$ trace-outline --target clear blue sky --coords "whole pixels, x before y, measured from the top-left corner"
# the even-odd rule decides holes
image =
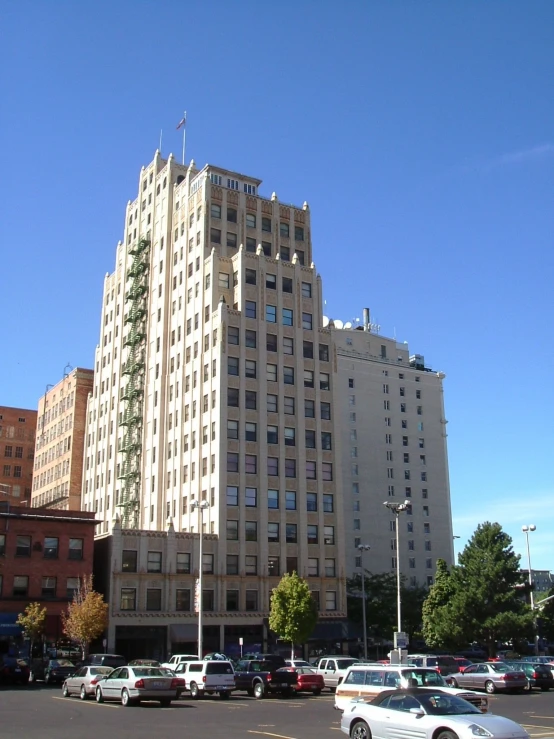
[[[113,271],[116,242],[122,237],[125,203],[135,197],[140,167],[151,160],[163,129],[163,153],[180,152],[181,140],[175,128],[185,108],[188,112],[187,153],[199,166],[209,162],[263,178],[262,194],[276,192],[281,200],[311,206],[315,263],[323,278],[328,314],[350,321],[369,305],[384,334],[405,341],[435,369],[444,371],[454,526],[461,547],[482,520],[497,520],[514,538],[515,551],[524,553],[523,523],[537,524],[532,540],[532,566],[554,569],[553,397],[552,278],[554,155],[554,2],[550,0],[345,0],[282,0],[278,4],[249,0],[72,2],[20,0],[4,3],[1,62],[3,184],[1,198],[3,349],[0,361],[0,404],[34,408],[48,383],[58,382],[66,365],[91,367],[99,330],[103,274]]]

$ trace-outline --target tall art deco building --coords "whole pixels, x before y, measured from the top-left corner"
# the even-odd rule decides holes
[[[108,648],[141,656],[196,649],[196,581],[199,571],[199,525],[203,531],[203,578],[204,648],[237,651],[240,637],[245,647],[268,647],[267,621],[270,592],[284,572],[296,571],[307,578],[320,612],[320,638],[340,641],[346,611],[340,441],[332,398],[337,370],[329,328],[323,328],[321,281],[313,265],[309,208],[281,204],[275,193],[269,198],[259,195],[260,180],[207,164],[202,170],[156,155],[153,162],[141,171],[137,198],[126,206],[124,240],[117,245],[115,272],[105,278],[100,338],[96,352],[94,388],[89,400],[83,478],[83,508],[97,512],[99,545],[111,615]]]

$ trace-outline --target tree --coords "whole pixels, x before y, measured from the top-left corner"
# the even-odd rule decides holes
[[[39,602],[33,602],[28,605],[23,613],[19,613],[16,623],[21,626],[24,633],[30,640],[30,648],[29,655],[31,659],[33,655],[33,648],[34,644],[42,634],[44,629],[47,611],[46,607],[42,607]]]
[[[305,642],[312,632],[316,624],[318,616],[315,602],[311,595],[307,581],[294,572],[290,574],[285,574],[276,588],[272,590],[269,623],[270,629],[276,633],[281,639],[291,642],[291,659],[294,659],[294,645]]]
[[[101,594],[93,590],[93,578],[92,574],[84,579],[79,590],[74,594],[73,602],[68,605],[67,612],[62,614],[62,620],[64,632],[68,637],[80,645],[83,659],[86,658],[90,642],[101,635],[106,629],[108,622],[108,606],[104,601]]]
[[[498,641],[508,641],[531,635],[533,618],[529,608],[520,598],[517,587],[520,581],[519,555],[514,554],[511,537],[504,532],[498,523],[485,522],[480,524],[458,559],[458,565],[452,567],[448,576],[445,566],[438,574],[438,587],[433,587],[424,607],[424,619],[426,638],[430,638],[434,646],[449,647],[462,646],[472,641],[478,641],[488,646],[490,656],[495,655]]]

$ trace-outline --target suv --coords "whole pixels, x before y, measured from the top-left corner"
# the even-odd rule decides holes
[[[198,655],[174,654],[167,662],[163,662],[161,666],[174,671],[183,662],[195,661],[199,660]]]
[[[408,655],[407,660],[410,666],[433,668],[439,671],[441,675],[448,675],[457,673],[459,670],[456,660],[451,655],[428,655],[430,654],[420,655]]]
[[[332,655],[321,658],[315,668],[317,674],[323,675],[325,687],[333,691],[341,683],[351,666],[359,662],[361,660],[341,655],[334,656]]]
[[[230,661],[218,660],[205,660],[201,661],[188,661],[184,670],[178,674],[185,678],[186,688],[190,693],[192,698],[196,699],[204,697],[204,695],[218,693],[221,699],[228,699],[231,693],[235,688],[235,675],[233,667]]]

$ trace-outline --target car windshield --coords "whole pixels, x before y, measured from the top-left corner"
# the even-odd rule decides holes
[[[452,715],[475,714],[480,714],[481,711],[465,700],[456,696],[437,693],[435,694],[431,693],[427,695],[419,694],[417,697],[426,712],[433,715]]]
[[[133,670],[135,676],[140,677],[155,677],[166,676],[166,672],[159,668],[138,667],[134,667]]]
[[[337,669],[342,670],[346,669],[359,660],[351,659],[338,659],[337,661],[336,659],[337,665]]]
[[[108,667],[91,667],[90,670],[90,674],[93,675],[105,675],[110,674],[113,670],[112,668]]]
[[[72,667],[74,666],[72,662],[68,660],[64,659],[60,659],[58,660],[54,660],[51,662],[51,666],[56,667],[56,666],[61,667]]]
[[[418,687],[419,686],[440,686],[447,687],[447,683],[438,671],[429,669],[418,669],[406,670],[402,670],[402,679],[403,683],[409,680],[415,680]]]
[[[313,669],[309,668],[304,668],[304,667],[299,670],[299,674],[312,675],[316,674]]]

